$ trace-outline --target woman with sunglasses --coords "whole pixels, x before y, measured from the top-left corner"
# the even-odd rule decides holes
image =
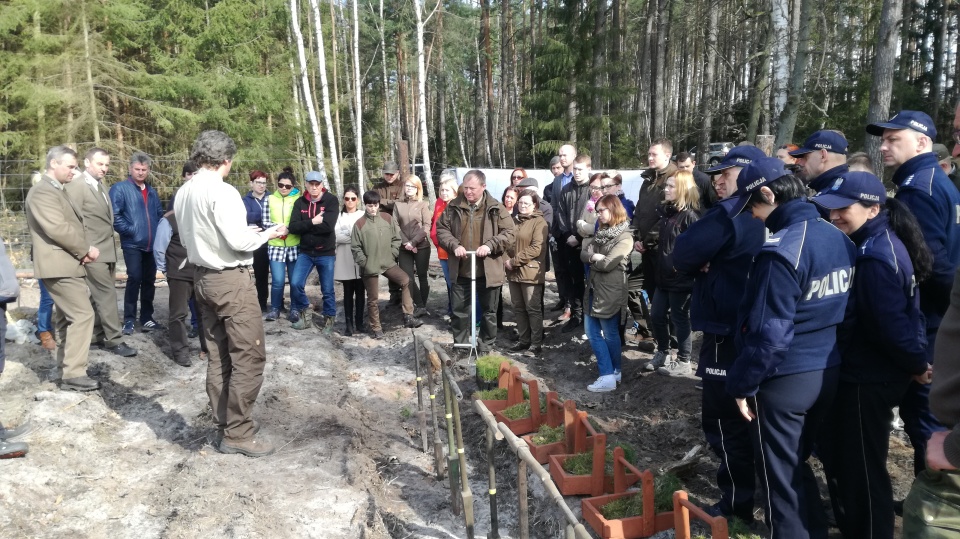
[[[510,187],[517,187],[520,182],[524,179],[528,177],[525,169],[521,168],[515,168],[511,174],[511,178]]]
[[[267,321],[276,321],[280,315],[280,311],[283,306],[285,279],[292,283],[293,270],[299,253],[300,236],[292,234],[287,234],[268,241],[268,254],[272,284],[270,296],[271,308],[263,319]],[[292,167],[286,167],[277,177],[277,190],[269,196],[264,210],[263,221],[265,229],[278,224],[289,226],[291,215],[296,201],[302,194],[296,187],[296,182]],[[288,317],[291,322],[298,322],[300,315],[292,304]]]
[[[355,332],[364,333],[364,315],[365,289],[359,267],[355,262],[351,248],[351,235],[355,224],[365,213],[359,210],[359,193],[357,187],[345,187],[343,198],[343,205],[336,223],[336,258],[334,272],[334,279],[343,285],[343,301],[345,320],[345,336],[352,336]]]
[[[411,296],[416,306],[414,317],[421,317],[429,314],[426,307],[429,296],[429,279],[428,272],[431,249],[429,238],[433,211],[428,200],[424,200],[422,184],[418,176],[408,175],[402,179],[402,194],[394,205],[393,214],[400,229],[401,243],[398,259],[398,265],[409,276]]]

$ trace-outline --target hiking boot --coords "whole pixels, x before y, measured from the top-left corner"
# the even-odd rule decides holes
[[[430,315],[430,314],[427,308],[423,306],[415,308],[415,309],[413,313],[414,316],[419,318],[420,317],[425,317]]]
[[[616,389],[616,378],[614,374],[608,375],[601,375],[594,383],[589,385],[587,389],[591,392],[609,392]]]
[[[404,327],[409,328],[418,328],[423,324],[422,320],[421,320],[413,315],[404,315]]]
[[[192,367],[192,362],[189,355],[188,351],[181,354],[174,354],[173,361],[179,365],[185,367]]]
[[[288,322],[295,323],[299,321],[303,318],[303,314],[308,310],[305,309],[301,311],[291,308],[288,314]],[[298,328],[293,328],[296,329]],[[302,329],[304,328],[299,328]]]
[[[228,454],[242,454],[246,456],[255,458],[267,456],[273,454],[275,450],[274,446],[268,442],[264,440],[251,437],[249,439],[238,441],[223,439],[219,444],[218,449],[221,453]]]
[[[380,339],[384,337],[384,333],[382,330],[378,329],[372,331],[372,338],[376,339]]]
[[[224,429],[217,428],[207,434],[207,442],[212,446],[219,451],[219,447],[224,437]],[[252,422],[252,435],[256,435],[260,430],[260,425],[258,421],[254,419]]]
[[[278,309],[270,309],[264,317],[264,321],[276,321],[280,317],[280,313]]]
[[[644,365],[644,371],[654,371],[661,367],[665,365],[667,361],[670,356],[668,352],[664,351],[657,351],[654,355],[653,359],[649,362]]]
[[[60,386],[60,390],[69,390],[81,392],[94,391],[100,388],[100,382],[87,376],[81,376],[62,380]]]
[[[523,357],[535,357],[537,358],[542,356],[542,345],[533,345],[523,353]]]
[[[26,455],[29,449],[26,443],[2,440],[0,443],[0,459],[9,459],[23,457]]]
[[[129,320],[125,321],[122,327],[122,335],[132,335],[134,331],[134,320]]]
[[[688,361],[675,360],[670,362],[665,366],[659,367],[656,373],[669,376],[681,376],[690,375],[692,371],[690,362]]]
[[[56,350],[56,343],[54,338],[51,332],[47,331],[39,332],[39,340],[40,338],[42,348],[46,350]]]
[[[189,339],[197,338],[199,334],[199,331],[197,327],[191,327],[189,330],[187,335]]]

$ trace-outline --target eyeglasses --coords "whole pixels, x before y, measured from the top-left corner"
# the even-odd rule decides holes
[[[259,180],[255,180],[251,183],[253,183],[257,185],[266,185],[267,182],[265,181]]]
[[[613,183],[609,184],[603,184],[601,187],[601,189],[605,190],[617,186],[617,184]]]
[[[610,210],[610,209],[605,207],[601,208],[597,207],[599,208],[596,208],[597,213],[602,213],[611,211]]]
[[[515,180],[518,179],[524,179],[524,176],[520,175],[515,175],[511,176],[511,179]]]
[[[597,186],[591,185],[590,188],[591,191],[601,191],[605,188],[602,186]]]
[[[278,188],[281,189],[291,189],[293,188],[293,184],[278,184]]]
[[[403,187],[408,188],[412,188],[416,189],[418,187],[415,185],[411,184],[407,184]]]
[[[355,201],[359,199],[356,197],[344,197],[344,200],[347,201]]]

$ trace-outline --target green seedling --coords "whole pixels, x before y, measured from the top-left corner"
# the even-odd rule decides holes
[[[504,417],[511,420],[515,420],[531,417],[531,409],[529,401],[524,401],[509,407],[501,412]]]
[[[535,444],[542,445],[559,442],[564,440],[564,436],[565,430],[562,424],[556,427],[551,427],[545,424],[540,426],[537,432],[531,437],[531,441]]]
[[[501,356],[495,355],[484,355],[476,359],[476,369],[477,375],[480,379],[488,382],[492,382],[497,380],[499,373],[499,367],[502,362],[506,361],[512,365],[512,361]]]
[[[412,412],[408,407],[404,406],[400,411],[400,415],[403,420],[406,420],[412,417]]]

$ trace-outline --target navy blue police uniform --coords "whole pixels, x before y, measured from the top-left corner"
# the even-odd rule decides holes
[[[762,222],[745,213],[731,219],[727,213],[727,208],[721,201],[677,238],[672,262],[677,271],[696,276],[691,301],[691,323],[693,330],[703,331],[697,374],[703,381],[701,422],[706,440],[719,459],[716,481],[722,495],[716,507],[724,516],[735,516],[747,522],[753,521],[755,483],[754,454],[749,425],[742,417],[735,400],[725,391],[726,373],[736,357],[734,341],[737,325],[737,307],[744,296],[747,278],[754,256],[759,253],[766,237]],[[708,271],[700,271],[708,264]]]
[[[740,329],[736,339],[738,355],[728,372],[726,389],[734,398],[746,398],[757,418],[751,422],[757,471],[761,481],[767,486],[767,518],[772,537],[798,538],[827,536],[827,526],[816,480],[807,462],[813,448],[819,426],[833,399],[839,375],[840,356],[836,343],[837,326],[842,322],[854,270],[855,246],[843,233],[819,217],[818,210],[805,200],[797,199],[784,203],[773,210],[764,222],[772,235],[766,240],[751,269],[740,314]]]
[[[926,319],[927,341],[927,362],[932,363],[936,333],[949,302],[949,296],[954,274],[960,261],[960,194],[940,167],[934,153],[923,153],[909,160],[899,167],[893,177],[893,182],[898,186],[895,198],[908,206],[919,222],[925,240],[934,258],[932,275],[919,285],[920,299],[920,308]],[[944,429],[933,416],[929,408],[929,386],[912,381],[910,387],[900,407],[900,415],[904,422],[904,430],[908,435],[914,448],[914,463],[915,473],[922,471],[925,466],[926,442],[933,433]]]
[[[893,410],[902,400],[914,375],[923,374],[927,368],[925,324],[920,309],[912,262],[903,243],[890,228],[886,212],[864,223],[850,238],[858,245],[855,280],[840,338],[842,357],[839,386],[832,413],[821,441],[831,444],[829,464],[825,463],[835,516],[842,533],[849,538],[894,538],[894,507],[891,481],[886,467]]]

